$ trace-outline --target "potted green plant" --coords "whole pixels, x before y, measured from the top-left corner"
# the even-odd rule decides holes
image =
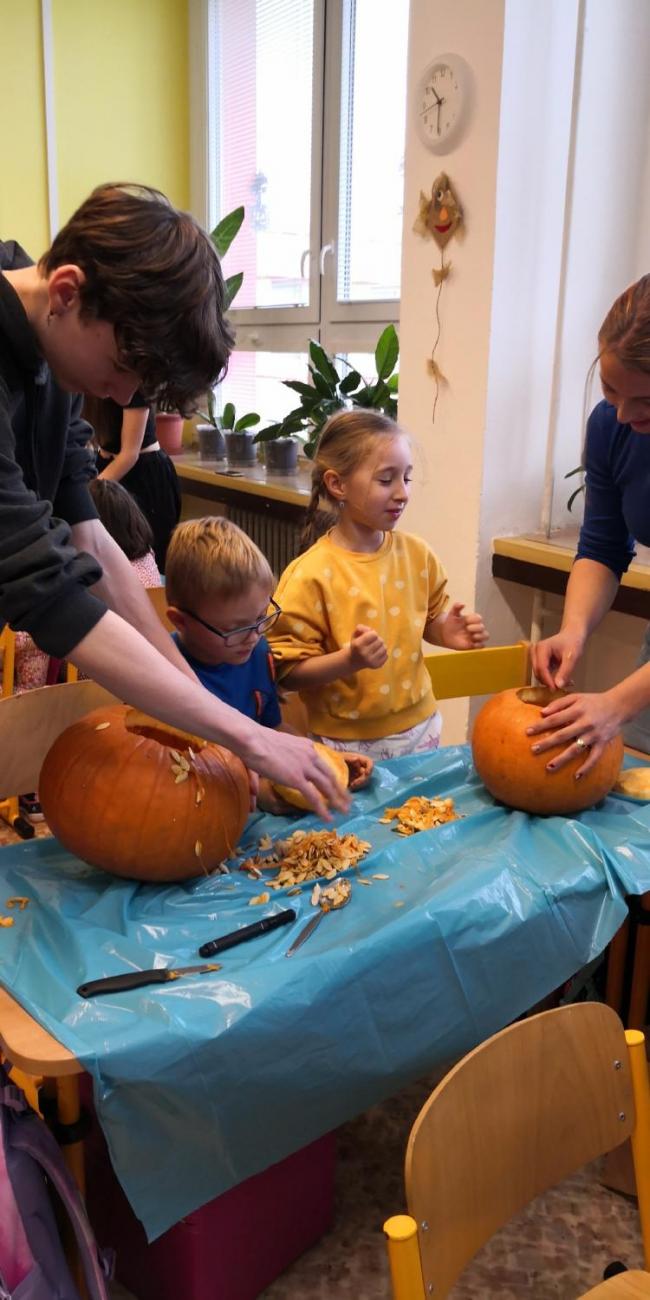
[[[213,393],[209,392],[207,396],[207,412],[199,412],[202,418],[197,427],[201,459],[223,459],[225,451]],[[176,455],[182,452],[183,417],[177,412],[161,412],[156,413],[156,431],[161,447],[171,455]],[[245,215],[245,206],[239,206],[223,218],[209,235],[221,260],[224,257],[242,225]],[[243,281],[243,271],[224,279],[224,312],[229,309]]]
[[[321,429],[326,420],[336,411],[350,407],[364,407],[383,411],[395,420],[397,412],[398,375],[396,369],[399,353],[399,342],[395,327],[391,324],[384,329],[375,348],[376,377],[369,382],[342,357],[329,355],[319,342],[310,339],[308,368],[311,376],[311,384],[293,380],[283,381],[284,385],[298,394],[301,403],[281,421],[270,425],[256,434],[256,442],[267,443],[267,469],[269,452],[273,444],[289,440],[294,442],[296,459],[300,439],[304,441],[306,455],[313,457]],[[343,376],[338,373],[336,363],[348,368]]]
[[[257,413],[251,412],[237,418],[236,410],[233,402],[226,402],[221,416],[215,416],[218,428],[224,440],[226,458],[229,464],[250,464],[256,462],[257,454],[254,434],[251,430],[259,423],[260,417]]]

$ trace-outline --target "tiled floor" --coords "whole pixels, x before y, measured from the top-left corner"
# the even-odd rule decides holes
[[[338,1136],[336,1221],[330,1233],[264,1292],[264,1300],[389,1300],[390,1294],[382,1227],[383,1219],[403,1209],[402,1166],[409,1128],[436,1079],[412,1086],[343,1127]],[[476,1258],[454,1290],[454,1300],[569,1300],[602,1280],[603,1269],[612,1259],[622,1259],[630,1268],[643,1266],[636,1204],[600,1186],[595,1167],[589,1167],[543,1197],[493,1239]],[[111,1300],[137,1300],[115,1283]],[[0,822],[0,843],[16,839]],[[213,1295],[200,1300],[218,1300]]]

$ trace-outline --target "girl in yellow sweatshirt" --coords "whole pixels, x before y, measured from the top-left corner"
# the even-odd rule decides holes
[[[379,412],[357,409],[335,414],[323,428],[315,457],[306,532],[313,525],[322,497],[334,508],[335,516],[331,529],[286,568],[274,597],[283,611],[269,638],[283,686],[299,692],[307,710],[311,734],[336,749],[362,751],[377,759],[437,748],[442,724],[422,655],[422,641],[461,650],[480,647],[488,637],[480,614],[465,612],[462,603],[449,605],[444,568],[422,539],[395,529],[409,499],[412,474],[411,442],[397,424]]]

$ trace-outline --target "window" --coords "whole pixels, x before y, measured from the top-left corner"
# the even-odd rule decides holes
[[[244,271],[244,281],[231,312],[237,332],[237,352],[223,387],[223,400],[233,400],[238,410],[258,410],[265,422],[285,414],[292,404],[291,392],[275,381],[282,378],[306,379],[307,340],[316,336],[330,352],[371,354],[383,326],[399,319],[400,269],[403,210],[403,158],[405,133],[408,0],[194,0],[204,17],[207,32],[204,215],[211,229],[223,215],[243,203],[247,219],[224,260],[225,274]]]

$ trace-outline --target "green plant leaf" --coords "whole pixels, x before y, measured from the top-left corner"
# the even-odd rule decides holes
[[[397,393],[399,386],[399,374],[395,373],[390,376],[386,381],[387,386],[391,393]]]
[[[211,388],[207,394],[208,422],[217,428],[217,419],[216,402],[214,392]]]
[[[231,431],[234,427],[235,417],[235,408],[233,402],[227,402],[224,406],[221,419],[222,427]]]
[[[341,381],[339,385],[339,390],[342,394],[349,395],[363,382],[361,376],[356,370],[352,369]]]
[[[375,360],[378,379],[385,379],[393,372],[399,356],[399,341],[394,325],[390,324],[384,329],[377,343],[375,351]]]
[[[245,214],[245,208],[240,206],[224,217],[211,233],[210,237],[220,258],[224,256],[241,227]]]
[[[239,418],[234,425],[234,431],[241,431],[251,427],[259,423],[261,418],[258,413],[251,412]]]
[[[257,432],[253,441],[256,443],[268,441],[277,437],[282,426],[278,422],[269,426]]]
[[[571,495],[567,502],[567,509],[571,512],[573,504],[577,497],[581,495],[584,490],[584,485],[580,485]]]
[[[312,339],[309,343],[309,351],[311,360],[316,370],[332,385],[336,387],[339,382],[339,376],[331,358],[328,355],[325,350],[317,341]]]
[[[317,399],[318,395],[313,385],[307,384],[303,382],[294,380],[282,381],[284,385],[310,401]]]
[[[563,478],[567,479],[576,475],[577,474],[585,472],[584,466],[581,464],[565,474]]]
[[[316,369],[310,367],[310,372],[313,378],[315,388],[322,397],[333,398],[336,393],[336,386],[329,381]]]
[[[224,283],[224,311],[228,310],[231,305],[243,282],[244,274],[242,271],[232,276],[227,277]]]

